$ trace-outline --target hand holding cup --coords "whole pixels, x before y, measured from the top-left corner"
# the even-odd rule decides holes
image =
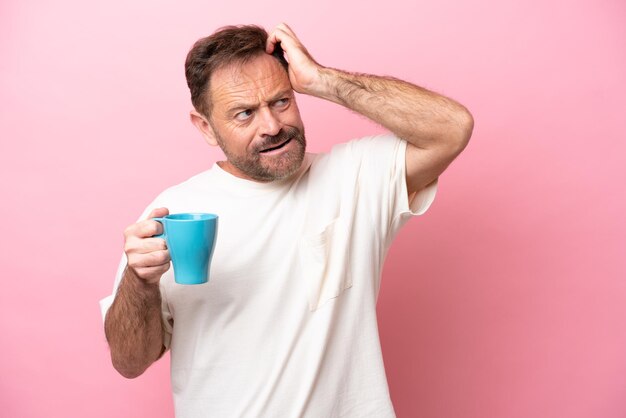
[[[170,267],[170,254],[165,240],[154,236],[163,233],[163,225],[151,218],[167,216],[170,211],[166,208],[158,208],[151,211],[147,219],[138,222],[128,226],[124,232],[125,242],[124,248],[128,261],[128,266],[136,276],[147,284],[158,284],[161,277]]]

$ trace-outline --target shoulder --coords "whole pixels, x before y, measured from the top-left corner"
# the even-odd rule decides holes
[[[340,164],[344,167],[351,162],[360,165],[365,161],[379,161],[383,158],[389,159],[401,152],[406,148],[406,142],[391,133],[363,137],[354,139],[334,145],[329,152],[318,154],[314,154],[313,162],[313,166],[332,166],[336,164]]]
[[[333,185],[344,182],[353,182],[362,179],[367,182],[370,176],[385,176],[389,173],[397,170],[398,164],[403,165],[403,159],[406,146],[406,142],[391,134],[383,134],[358,138],[334,145],[327,153],[311,154],[312,163],[308,174],[313,181],[324,181]]]
[[[169,204],[196,192],[200,189],[209,187],[212,182],[212,171],[215,169],[210,169],[194,175],[191,177],[181,182],[168,187],[157,196],[151,206],[166,206]]]
[[[343,156],[360,156],[371,153],[375,154],[379,152],[388,152],[393,151],[399,147],[404,141],[392,134],[386,133],[387,134],[382,134],[357,138],[341,144],[336,145],[330,150],[330,155]]]

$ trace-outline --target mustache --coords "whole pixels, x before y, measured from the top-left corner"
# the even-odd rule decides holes
[[[256,151],[259,152],[266,149],[271,148],[280,144],[291,138],[299,142],[302,142],[302,135],[299,129],[293,127],[285,129],[281,129],[276,135],[272,136],[266,137],[265,141],[256,147]]]

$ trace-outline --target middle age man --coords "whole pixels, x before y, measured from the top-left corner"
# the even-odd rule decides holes
[[[384,258],[397,232],[410,216],[424,213],[433,201],[438,177],[468,143],[474,120],[464,107],[450,99],[397,79],[349,73],[321,66],[314,61],[287,24],[280,24],[268,35],[257,26],[227,27],[197,42],[187,56],[186,73],[194,108],[190,118],[209,144],[221,147],[227,159],[159,195],[138,222],[125,229],[125,255],[119,270],[114,294],[102,301],[106,331],[114,366],[124,377],[137,377],[170,348],[172,386],[177,417],[393,417],[377,331],[376,304]],[[220,215],[219,235],[208,284],[195,286],[176,285],[173,280],[165,241],[152,236],[161,232],[161,225],[150,218],[166,215],[170,212],[212,212]],[[293,90],[343,105],[386,127],[393,134],[365,138],[338,145],[326,154],[305,154],[305,135]]]

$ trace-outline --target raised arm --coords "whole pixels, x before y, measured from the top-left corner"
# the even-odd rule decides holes
[[[473,129],[473,118],[465,107],[453,100],[407,82],[392,78],[361,74],[355,74],[322,66],[313,59],[290,28],[284,24],[279,24],[268,37],[267,52],[272,52],[276,44],[280,43],[289,63],[289,76],[294,90],[340,104],[373,120],[408,142],[406,157],[407,184],[409,195],[420,190],[435,180],[467,145]]]
[[[129,226],[125,232],[125,250],[128,260],[128,265],[119,286],[114,302],[107,312],[105,323],[105,332],[110,347],[113,366],[123,377],[134,378],[140,375],[164,353],[163,338],[164,334],[161,313],[161,296],[159,288],[160,277],[169,269],[170,256],[163,239],[151,237],[162,232],[160,223],[148,219]],[[167,209],[162,208],[153,210],[149,218],[168,215]]]

